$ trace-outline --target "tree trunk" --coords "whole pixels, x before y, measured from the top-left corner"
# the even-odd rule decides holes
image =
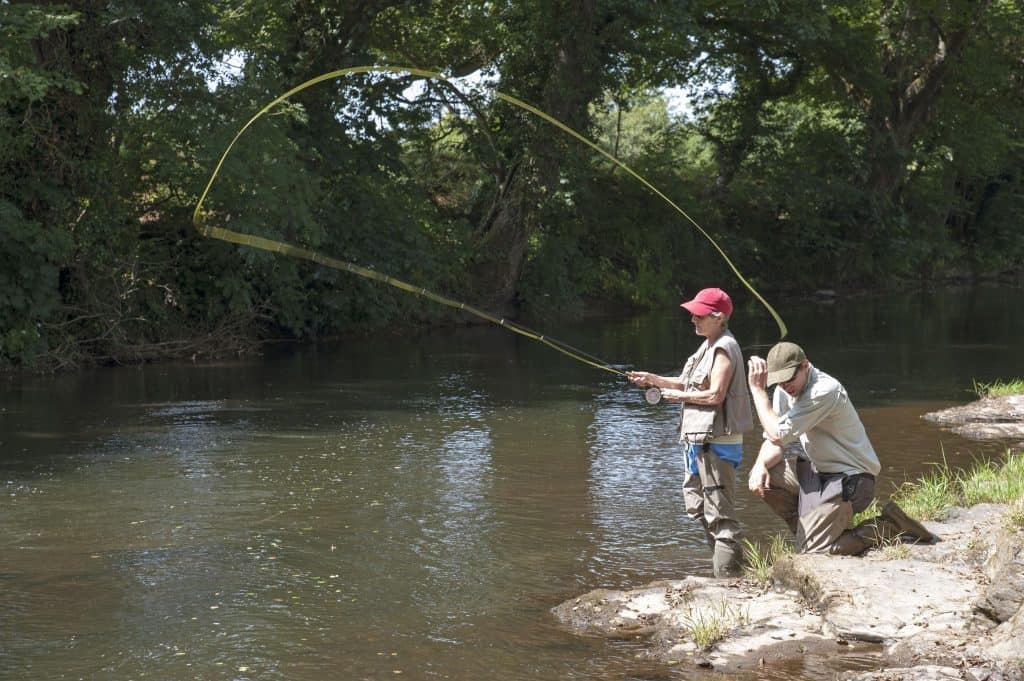
[[[534,132],[522,156],[499,188],[495,206],[479,230],[479,245],[483,258],[477,273],[484,304],[497,311],[509,312],[514,309],[518,284],[526,258],[529,240],[541,227],[542,204],[556,194],[567,158],[574,156],[571,151],[565,152],[565,134],[537,118],[531,121]],[[595,22],[596,0],[566,0],[544,6],[549,15],[541,19],[547,26],[559,32],[552,45],[538,46],[537,53],[550,55],[549,67],[540,84],[543,100],[537,106],[556,119],[585,134],[589,120],[588,106],[600,93],[600,77],[595,70],[597,65]],[[525,79],[535,78],[537,74],[523,74]],[[537,35],[541,41],[548,36]]]
[[[909,43],[913,42],[914,23],[926,24],[933,43],[933,50],[922,60],[914,60],[895,46],[888,47],[883,56],[882,75],[889,84],[885,97],[869,101],[869,118],[871,122],[874,153],[867,187],[878,200],[898,203],[907,175],[907,167],[920,132],[928,120],[935,104],[948,78],[951,67],[961,56],[980,26],[980,22],[991,0],[976,3],[972,16],[963,20],[956,29],[947,33],[934,18],[923,19],[915,16],[911,7],[905,8],[900,32],[894,33]]]

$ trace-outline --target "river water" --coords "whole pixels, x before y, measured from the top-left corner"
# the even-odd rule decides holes
[[[0,411],[0,678],[101,679],[666,679],[686,677],[684,670],[639,664],[636,643],[577,638],[555,627],[548,610],[565,599],[596,587],[629,587],[711,570],[700,530],[682,514],[680,451],[674,443],[675,409],[650,406],[618,376],[577,363],[495,326],[276,351],[254,361],[110,369],[60,377],[4,379]],[[882,493],[944,458],[955,465],[1004,452],[1005,445],[967,442],[920,420],[921,413],[970,400],[972,382],[1024,376],[1020,352],[1024,317],[1011,312],[1024,302],[1020,289],[990,288],[780,306],[792,339],[805,345],[812,362],[844,381],[883,460]],[[635,318],[598,320],[544,330],[616,365],[675,372],[699,341],[681,310]],[[841,669],[872,667],[877,651],[853,647],[848,655],[760,671],[760,678],[813,679]],[[752,305],[739,306],[732,328],[748,353],[765,353],[778,334],[771,320]],[[740,486],[740,516],[750,537],[761,538],[783,527]]]

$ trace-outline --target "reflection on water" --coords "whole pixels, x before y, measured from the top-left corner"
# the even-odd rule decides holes
[[[311,679],[340,678],[535,679],[686,679],[684,671],[637,662],[638,643],[579,639],[556,628],[548,608],[589,588],[631,586],[711,569],[700,530],[684,517],[681,496],[682,465],[672,405],[646,406],[638,389],[498,329],[469,329],[407,341],[391,339],[299,351],[251,363],[124,369],[9,382],[0,400],[0,485],[0,678]],[[845,381],[883,460],[883,491],[946,457],[952,464],[1001,453],[1003,445],[966,442],[922,421],[919,414],[968,399],[971,382],[1024,374],[1015,354],[1024,326],[1019,317],[991,314],[1024,298],[1019,291],[980,291],[793,307],[785,314],[792,333],[819,365]],[[556,336],[605,358],[665,372],[677,369],[698,341],[682,314],[597,322],[551,330]],[[811,679],[875,665],[878,651],[866,646],[840,656],[758,671],[760,679]],[[733,329],[746,348],[772,343],[773,322],[739,299]],[[740,485],[739,514],[748,534],[757,538],[782,528]]]
[[[620,562],[614,571],[616,586],[626,586],[654,573],[661,578],[699,570],[703,532],[696,524],[687,522],[681,501],[682,459],[677,445],[676,421],[672,407],[638,408],[636,391],[624,391],[618,386],[594,397],[593,417],[588,445],[591,455],[589,480],[592,512],[595,526],[594,544],[600,552],[592,557],[594,573],[607,572],[602,566]]]

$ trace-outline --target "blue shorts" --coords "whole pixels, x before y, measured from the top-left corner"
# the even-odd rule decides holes
[[[742,458],[742,444],[722,444],[710,443],[708,446],[711,452],[715,453],[718,457],[732,464],[734,468],[738,467]],[[689,473],[694,475],[698,474],[697,461],[698,456],[704,451],[704,444],[691,444],[686,449],[686,457],[687,469]]]

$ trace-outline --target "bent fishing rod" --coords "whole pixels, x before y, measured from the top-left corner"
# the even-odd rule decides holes
[[[309,261],[328,268],[347,272],[391,286],[465,312],[547,346],[571,358],[593,367],[624,377],[625,373],[608,363],[554,338],[541,334],[515,322],[369,268],[288,243],[231,230],[209,223],[210,214],[204,210],[204,204],[226,160],[244,133],[258,120],[277,106],[299,92],[324,82],[356,74],[376,73],[387,74],[407,74],[441,82],[457,90],[456,85],[441,73],[411,67],[366,65],[330,71],[297,85],[265,105],[240,128],[220,157],[193,211],[193,225],[202,236]],[[739,271],[716,241],[687,213],[650,182],[623,162],[580,133],[536,107],[505,93],[494,91],[495,97],[550,124],[597,152],[638,181],[691,223],[711,244],[744,285],[770,313],[778,325],[781,339],[787,335],[786,327],[780,316]],[[659,402],[662,396],[656,387],[646,390],[645,399],[652,404]]]

